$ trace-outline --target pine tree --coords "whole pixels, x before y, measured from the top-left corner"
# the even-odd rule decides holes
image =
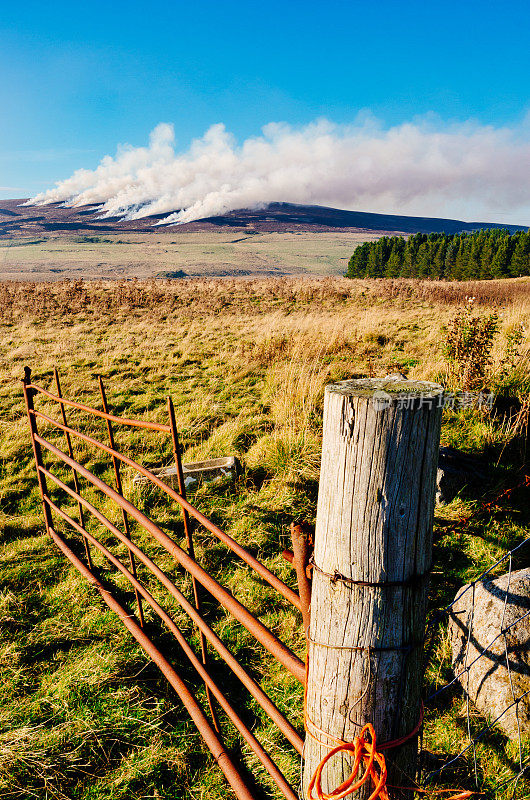
[[[514,235],[517,237],[513,251],[509,271],[512,277],[530,276],[530,232],[525,232],[521,231]]]
[[[390,251],[385,270],[385,277],[393,278],[401,276],[403,268],[405,253],[405,240],[401,237],[393,237]]]
[[[510,248],[510,236],[501,238],[492,261],[491,268],[492,273],[495,278],[502,278],[509,275],[511,259]]]

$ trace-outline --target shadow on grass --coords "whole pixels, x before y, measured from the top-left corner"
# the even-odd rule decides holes
[[[144,627],[144,631],[153,643],[165,657],[176,669],[208,716],[204,690],[200,678],[171,633],[165,631],[161,624],[150,622]],[[218,657],[209,661],[208,671],[225,696],[249,729],[254,731],[259,723],[259,717],[249,706],[249,694],[227,665]],[[246,783],[257,798],[271,798],[271,793],[257,782],[255,775],[245,764],[244,752],[234,731],[229,740],[225,741],[225,745]],[[137,685],[146,689],[155,697],[173,696],[173,690],[152,662],[148,662],[145,668],[135,675]],[[255,651],[251,646],[239,645],[237,649],[237,658],[254,680],[259,681],[262,676],[251,667],[257,657]],[[177,706],[165,716],[166,725],[177,730],[187,716],[185,711],[177,700]],[[131,593],[112,587],[113,594],[129,614],[134,617]],[[194,753],[194,768],[207,767],[210,762],[210,755]],[[114,678],[117,689],[123,685],[125,676],[121,674]]]
[[[480,754],[476,757],[477,779],[475,784],[474,758],[472,746],[461,756],[462,750],[469,745],[468,723],[466,718],[458,718],[452,722],[461,734],[462,749],[453,753],[434,753],[428,750],[422,750],[421,762],[422,774],[426,777],[422,785],[425,788],[442,785],[454,791],[455,787],[466,787],[470,789],[476,785],[478,793],[486,800],[497,800],[499,787],[496,781],[492,784],[492,779],[488,777],[488,768],[483,769]],[[508,788],[515,780],[520,768],[519,759],[510,757],[507,751],[507,739],[499,730],[491,729],[481,740],[476,739],[487,725],[485,720],[480,721],[472,717],[470,721],[471,735],[479,747],[484,745],[492,749],[500,763],[512,776],[502,783],[504,788]],[[527,797],[528,784],[525,782],[518,787],[526,793],[519,796]]]
[[[78,638],[64,638],[59,637],[49,642],[43,642],[32,644],[26,644],[23,648],[21,654],[21,663],[29,666],[33,666],[39,661],[45,661],[50,662],[54,660],[59,653],[69,653],[72,649],[99,641],[106,641],[108,637],[93,635],[92,634],[88,637]]]
[[[4,544],[8,544],[21,539],[40,537],[45,534],[44,523],[39,521],[38,523],[33,523],[29,525],[22,525],[9,522],[4,524],[0,533],[0,543]]]

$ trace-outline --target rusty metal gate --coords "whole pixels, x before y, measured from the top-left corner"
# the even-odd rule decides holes
[[[288,800],[298,800],[296,792],[211,676],[208,666],[207,644],[215,650],[298,753],[302,755],[303,739],[270,698],[220,639],[204,618],[201,600],[206,592],[217,601],[280,663],[303,685],[305,678],[304,663],[237,599],[196,562],[190,517],[215,536],[264,580],[306,616],[308,604],[295,592],[243,547],[187,501],[173,403],[168,397],[168,424],[128,419],[109,413],[103,382],[98,378],[103,411],[63,398],[58,373],[54,370],[56,390],[52,392],[32,383],[30,368],[25,368],[24,394],[47,532],[68,560],[99,593],[102,599],[116,614],[144,651],[159,668],[176,692],[236,795],[240,800],[252,800],[253,796],[222,742],[216,712],[215,701],[265,768],[276,785]],[[117,450],[114,439],[114,424],[159,432],[169,435],[177,470],[178,492],[152,472]],[[154,522],[123,495],[120,465],[130,466],[180,506],[187,546],[185,551]],[[210,712],[210,720],[180,675],[147,634],[143,611],[144,604],[148,605],[172,634],[204,683]],[[131,520],[141,527],[191,576],[194,602],[190,602],[170,578],[131,538]],[[186,613],[199,631],[201,656],[196,653],[171,616],[157,601],[137,575],[136,563],[141,563]],[[90,548],[96,549],[129,581],[136,598],[136,613],[132,614],[117,599],[112,586],[102,582],[95,574]],[[73,438],[109,455],[114,471],[115,489],[74,459]],[[70,426],[67,420],[67,407],[106,421],[108,440],[106,444]],[[94,505],[81,495],[79,477],[84,479],[120,509],[122,531]],[[128,565],[124,564],[86,527],[87,513],[128,549]],[[84,556],[79,558],[55,527],[54,517],[66,522],[81,538]],[[49,482],[78,503],[76,520],[51,498]],[[67,453],[60,449],[39,432],[38,420],[64,433]],[[59,478],[45,462],[43,452],[53,457],[53,465],[64,464],[71,469],[73,488]],[[56,419],[35,408],[35,399],[42,396],[57,404],[61,419]],[[297,576],[305,576],[306,566],[294,547]]]

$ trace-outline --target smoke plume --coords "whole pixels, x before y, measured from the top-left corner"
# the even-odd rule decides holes
[[[258,208],[275,201],[333,206],[346,209],[431,216],[448,216],[525,224],[530,223],[530,126],[528,120],[514,127],[494,127],[471,123],[445,125],[432,117],[387,128],[367,114],[351,125],[338,125],[323,119],[297,129],[281,123],[269,123],[260,134],[239,144],[222,123],[213,125],[185,151],[176,150],[173,126],[162,122],[151,133],[147,147],[120,146],[114,157],[105,156],[95,170],[79,169],[69,178],[31,199],[30,204],[64,203],[69,206],[98,204],[101,215],[135,219],[153,215],[165,215],[160,224],[183,223],[243,208]]]

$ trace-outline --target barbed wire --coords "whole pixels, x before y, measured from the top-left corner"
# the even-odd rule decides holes
[[[459,613],[466,613],[465,621],[460,628],[465,641],[457,658],[452,646],[451,665],[454,676],[444,684],[428,694],[425,700],[426,708],[442,694],[458,683],[465,694],[467,742],[455,755],[439,767],[422,774],[422,785],[426,786],[460,759],[471,753],[475,785],[480,790],[477,746],[508,712],[514,711],[516,727],[517,757],[517,772],[501,780],[492,790],[495,795],[513,783],[511,798],[515,797],[521,779],[530,769],[530,756],[524,756],[519,708],[523,700],[530,696],[530,688],[517,696],[513,676],[517,665],[510,661],[508,635],[515,627],[530,617],[530,609],[506,624],[508,604],[512,586],[514,555],[530,544],[530,538],[526,538],[509,550],[458,592],[450,604],[433,612],[427,624],[426,635],[426,660],[431,661],[433,644],[436,637],[443,629],[444,624],[456,618]],[[477,733],[473,731],[471,708],[472,700],[470,689],[471,672],[483,658],[489,659],[493,665],[505,666],[511,701],[492,721],[487,720]],[[495,585],[495,596],[503,602],[498,631],[485,646],[479,643],[479,638],[473,636],[476,606],[476,590],[479,585],[485,587]],[[508,497],[519,487],[530,485],[530,478],[526,474],[517,485],[500,493],[494,500],[483,504],[469,517],[460,520],[445,533],[453,533],[466,526],[482,512],[500,508],[499,501]],[[460,604],[466,594],[469,603],[457,612],[454,605]],[[504,576],[498,575],[498,568],[506,561],[508,569]],[[530,646],[530,642],[521,646],[520,651],[528,652]],[[493,583],[507,576],[502,587]],[[458,671],[458,661],[462,656],[464,667]]]

